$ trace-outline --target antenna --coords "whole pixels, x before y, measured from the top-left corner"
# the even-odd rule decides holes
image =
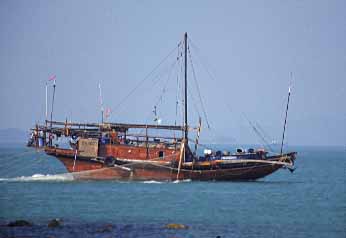
[[[281,156],[282,154],[284,141],[285,135],[286,126],[287,122],[288,110],[290,98],[291,90],[291,84],[288,89],[288,96],[286,109],[285,116],[284,126],[283,130],[282,139],[280,153]],[[290,72],[290,76],[292,80],[292,72]]]

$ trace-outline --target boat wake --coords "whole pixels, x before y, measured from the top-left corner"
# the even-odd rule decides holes
[[[185,179],[183,180],[176,180],[172,182],[174,183],[185,183],[193,181],[190,179]]]
[[[193,181],[190,179],[184,179],[186,180],[182,180],[166,181],[162,181],[152,180],[144,181],[141,183],[148,184],[156,184],[171,183],[175,183],[173,184],[180,183],[185,183]]]
[[[151,180],[147,180],[149,181],[144,181],[141,183],[148,184],[160,184],[165,183],[161,181]]]
[[[70,174],[66,173],[64,174],[57,174],[53,175],[47,174],[48,175],[39,174],[35,174],[31,176],[23,176],[11,178],[0,178],[0,181],[17,182],[22,182],[41,181],[71,181],[73,180],[73,176]]]

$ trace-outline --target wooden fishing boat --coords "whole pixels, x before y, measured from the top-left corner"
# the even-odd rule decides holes
[[[201,128],[201,123],[196,127],[188,126],[187,94],[187,36],[185,32],[184,41],[184,58],[185,66],[184,89],[184,124],[180,126],[174,125],[117,123],[107,123],[103,121],[99,123],[78,123],[53,121],[51,112],[51,120],[46,120],[44,125],[38,125],[33,129],[33,135],[29,145],[37,147],[42,146],[47,154],[55,157],[60,160],[75,179],[98,180],[154,180],[161,181],[186,180],[184,179],[207,181],[213,180],[218,181],[251,180],[262,178],[282,168],[287,168],[292,171],[297,152],[283,153],[269,155],[267,151],[260,149],[238,150],[234,153],[215,151],[206,149],[202,155],[198,155],[197,147]],[[70,139],[70,144],[67,148],[63,148],[54,143],[53,138],[65,137]],[[188,138],[190,132],[196,132],[196,140],[192,141]],[[191,148],[191,144],[195,144],[195,148]]]

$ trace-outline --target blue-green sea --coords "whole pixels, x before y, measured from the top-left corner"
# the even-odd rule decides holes
[[[0,237],[181,237],[346,237],[346,147],[290,147],[298,153],[295,172],[291,174],[287,169],[283,169],[274,174],[255,182],[204,182],[182,181],[177,183],[152,181],[138,182],[92,181],[73,181],[64,168],[56,159],[45,154],[23,146],[8,146],[2,145],[0,151]],[[33,223],[32,227],[7,227],[8,222],[23,219]],[[177,223],[187,225],[188,229],[175,230],[164,228],[168,223]],[[47,228],[48,222],[56,217],[62,220],[62,226],[58,228]]]

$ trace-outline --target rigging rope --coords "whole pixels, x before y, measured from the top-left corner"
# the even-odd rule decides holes
[[[200,51],[197,46],[193,43],[191,39],[189,38],[190,45],[195,49],[196,49],[196,55],[198,56],[202,66],[203,66],[203,68],[207,73],[212,80],[216,81],[215,77],[214,77],[208,69],[208,68],[202,59],[201,55],[198,55],[198,51]]]
[[[249,119],[248,118],[245,114],[245,113],[241,111],[241,115],[249,124],[251,128],[255,133],[262,141],[263,142],[262,146],[266,148],[268,151],[273,152],[275,152],[274,151],[269,144],[265,138],[257,128],[255,124]],[[226,106],[228,110],[232,113],[233,111],[228,103],[225,103]]]
[[[202,109],[204,116],[205,117],[208,128],[209,130],[210,128],[210,126],[207,115],[202,98],[200,91],[198,82],[196,78],[196,74],[194,68],[192,60],[191,51],[190,53],[190,48],[188,48],[189,57],[192,70],[193,74],[194,81],[196,85],[196,87],[198,94]]]
[[[192,100],[193,104],[194,107],[198,115],[198,117],[202,117],[200,116],[200,112],[198,108],[198,104],[196,103],[197,101],[194,96],[193,97],[192,91],[188,85],[188,94]]]
[[[272,153],[273,151],[269,144],[261,133],[251,121],[247,118],[243,112],[241,112],[242,116],[247,120],[253,130],[256,134],[256,135],[265,143],[261,145],[268,148]],[[212,80],[216,81],[215,77],[213,76],[206,66],[206,65],[202,59],[202,57],[198,54],[199,48],[194,44],[190,38],[189,39],[190,44],[195,50],[196,48],[196,54],[199,58],[199,60],[204,69]],[[227,109],[231,111],[230,108],[230,106],[225,102]],[[263,130],[262,128],[261,130]]]
[[[166,89],[170,80],[173,70],[176,66],[179,61],[178,57],[171,65],[169,73],[167,78],[165,82],[164,83],[163,87],[161,91],[161,93],[156,99],[154,105],[154,107],[157,107],[160,102],[162,102],[163,95],[167,92]],[[152,112],[151,110],[145,118],[145,122],[148,123],[149,119],[151,118]],[[140,133],[142,133],[144,129],[142,129],[141,128]]]
[[[113,111],[116,112],[118,108],[120,108],[125,101],[143,84],[160,66],[169,58],[176,49],[180,47],[181,41],[180,43],[179,41],[178,46],[174,47],[174,49],[170,51],[168,55],[167,55],[161,60],[159,64],[154,67],[152,71],[145,76],[128,94],[123,98],[121,99],[119,103],[115,106]]]
[[[158,106],[159,103],[162,103],[163,97],[164,95],[167,91],[168,82],[170,81],[172,72],[174,68],[179,60],[179,59],[178,57],[177,61],[175,61],[172,65],[171,69],[165,82],[164,81],[164,85],[161,93],[158,98],[156,104],[155,102],[154,106]]]

